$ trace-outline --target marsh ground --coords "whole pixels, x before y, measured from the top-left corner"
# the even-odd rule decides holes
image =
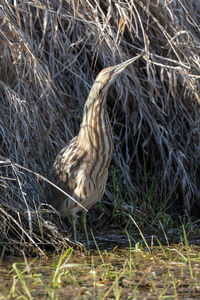
[[[9,257],[1,262],[0,271],[0,299],[113,299],[200,299],[200,246],[189,246],[186,235],[183,234],[182,243],[163,246],[154,246],[152,240],[149,242],[143,237],[139,242],[133,245],[131,237],[128,237],[129,243],[112,248],[111,244],[106,246],[105,250],[101,242],[98,248],[98,236],[93,243],[94,249],[85,251],[69,248],[58,255],[52,256],[46,260],[39,258],[17,258]]]

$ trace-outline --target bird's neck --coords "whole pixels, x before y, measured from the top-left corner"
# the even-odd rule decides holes
[[[78,136],[78,140],[81,146],[86,145],[95,149],[101,149],[102,152],[106,151],[108,152],[112,152],[113,145],[112,138],[112,131],[107,111],[107,102],[106,104],[107,93],[92,99],[89,95],[84,107],[84,112],[83,119]]]

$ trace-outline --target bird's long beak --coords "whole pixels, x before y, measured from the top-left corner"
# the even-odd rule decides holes
[[[114,70],[115,74],[120,73],[122,71],[129,65],[135,61],[139,58],[143,56],[144,56],[144,51],[141,52],[141,53],[134,57],[128,60],[117,65],[116,66]]]

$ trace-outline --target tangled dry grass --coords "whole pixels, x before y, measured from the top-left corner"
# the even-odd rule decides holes
[[[63,145],[77,133],[82,116],[83,106],[96,75],[105,67],[122,62],[144,50],[145,56],[127,69],[111,89],[108,96],[108,109],[114,132],[115,151],[112,163],[122,187],[128,186],[138,211],[145,212],[146,203],[141,202],[141,191],[147,191],[153,186],[153,203],[155,210],[166,197],[170,198],[172,210],[177,209],[182,215],[190,214],[194,205],[199,207],[200,189],[199,179],[200,145],[200,114],[199,110],[200,64],[200,6],[197,1],[178,0],[174,1],[155,0],[151,1],[136,0],[114,1],[110,0],[50,1],[38,0],[28,1],[11,1],[3,0],[0,5],[0,98],[1,102],[0,125],[0,211],[1,245],[20,251],[42,251],[42,244],[56,245],[70,243],[60,225],[54,226],[46,210],[42,191],[43,183],[33,172],[46,176],[56,155]],[[112,207],[112,197],[105,197],[107,203]],[[108,184],[107,195],[111,196],[111,191]],[[128,198],[125,206],[130,207]],[[20,166],[32,171],[27,171]]]

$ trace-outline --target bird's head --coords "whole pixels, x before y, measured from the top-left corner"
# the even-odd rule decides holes
[[[114,83],[124,69],[144,54],[142,53],[135,57],[128,60],[117,65],[106,68],[101,71],[98,75],[93,86],[95,88],[96,92],[106,93],[111,84]]]
[[[135,61],[140,57],[144,55],[143,51],[142,53],[133,58],[130,59],[117,65],[106,68],[101,71],[98,75],[90,91],[87,101],[86,100],[84,111],[85,115],[87,115],[87,113],[90,109],[92,105],[93,105],[99,101],[105,105],[106,101],[107,92],[111,84],[114,83],[123,70],[129,65]]]

